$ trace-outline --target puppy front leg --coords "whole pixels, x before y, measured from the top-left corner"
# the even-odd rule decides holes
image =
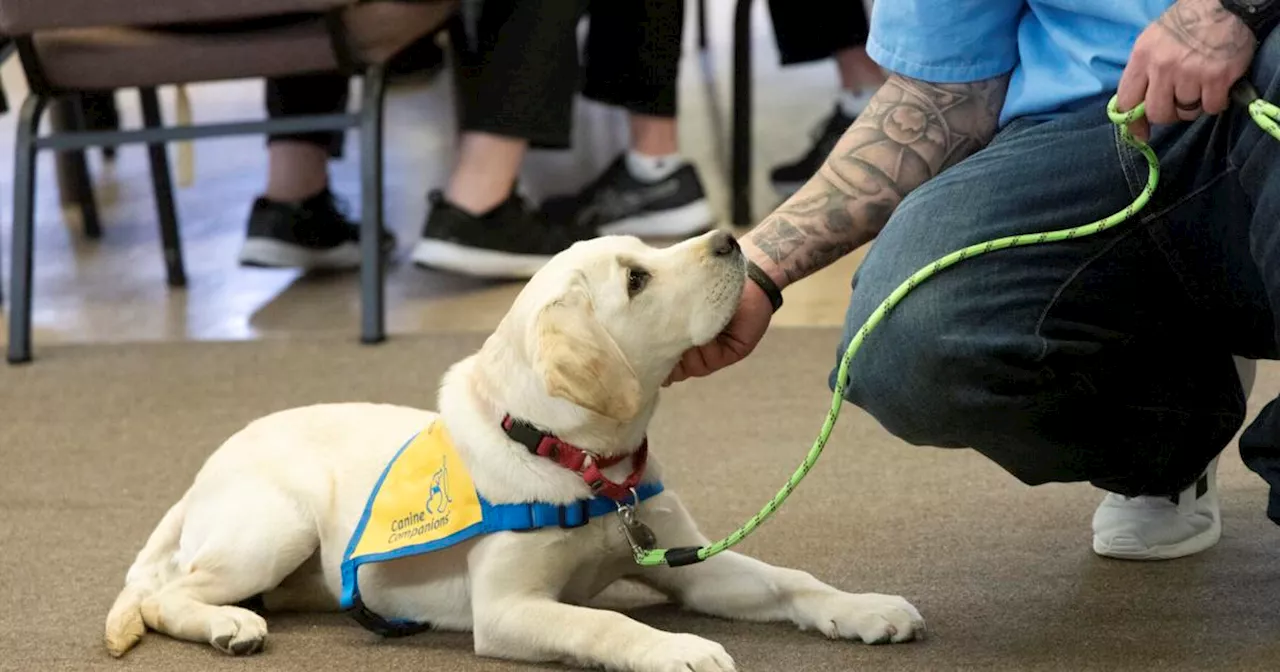
[[[475,648],[478,655],[532,662],[554,661],[576,666],[597,667],[624,672],[732,672],[736,669],[731,658],[720,644],[693,635],[669,633],[647,626],[616,612],[562,604],[547,596],[509,596],[491,604],[483,611],[478,610],[475,625]]]
[[[857,594],[846,593],[824,583],[805,572],[779,567],[727,550],[703,562],[683,567],[654,567],[641,570],[641,579],[672,597],[691,610],[730,619],[754,621],[791,621],[803,629],[817,630],[831,638],[858,639],[868,643],[908,641],[924,634],[924,621],[914,606],[901,597],[871,593]],[[654,503],[652,525],[659,541],[664,547],[703,546],[709,543],[677,498],[672,495]]]
[[[567,540],[559,539],[532,548],[522,543],[496,543],[471,556],[470,566],[475,648],[478,655],[530,662],[559,662],[577,666],[598,667],[621,672],[735,672],[734,662],[720,644],[692,635],[669,633],[647,626],[616,612],[565,604],[555,598],[573,574],[574,551]]]

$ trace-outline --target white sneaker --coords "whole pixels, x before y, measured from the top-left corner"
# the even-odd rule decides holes
[[[1112,493],[1106,496],[1095,512],[1092,525],[1094,534],[1093,547],[1097,555],[1130,560],[1157,560],[1178,558],[1198,553],[1215,545],[1221,537],[1221,519],[1216,480],[1218,458],[1215,458],[1197,482],[1173,498],[1152,496],[1128,498]],[[1256,376],[1256,362],[1235,356],[1235,363],[1245,398],[1249,398]]]
[[[1144,496],[1129,498],[1110,492],[1096,510],[1093,519],[1093,550],[1100,556],[1130,560],[1161,560],[1178,558],[1201,552],[1215,545],[1221,537],[1221,517],[1216,487],[1217,457],[1197,482],[1180,493],[1176,497]]]

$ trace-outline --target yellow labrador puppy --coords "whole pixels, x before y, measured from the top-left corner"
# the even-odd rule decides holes
[[[386,636],[435,629],[472,631],[478,655],[642,672],[734,670],[734,661],[720,644],[692,635],[661,631],[617,613],[580,606],[619,578],[650,584],[690,610],[731,619],[789,622],[827,635],[872,643],[910,641],[924,630],[918,610],[899,596],[844,593],[801,571],[779,568],[730,551],[689,566],[642,568],[633,561],[634,546],[688,547],[708,544],[675,493],[662,489],[660,465],[648,455],[646,431],[665,377],[688,347],[709,342],[725,327],[739,304],[745,261],[732,235],[717,231],[664,249],[627,237],[606,237],[578,244],[555,257],[526,286],[482,349],[450,368],[439,389],[439,412],[364,403],[316,405],[277,412],[255,421],[228,439],[207,461],[184,496],[164,516],[127,573],[125,585],[106,620],[105,644],[114,656],[124,655],[149,628],[185,640],[207,642],[230,655],[260,651],[268,631],[263,617],[236,604],[261,594],[266,610],[349,610],[362,624]]]

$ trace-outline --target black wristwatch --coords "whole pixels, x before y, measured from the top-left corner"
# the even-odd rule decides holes
[[[1261,41],[1273,26],[1276,19],[1280,17],[1280,0],[1219,0],[1223,8],[1241,19],[1253,33],[1257,39]]]

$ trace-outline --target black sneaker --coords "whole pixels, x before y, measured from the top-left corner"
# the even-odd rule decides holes
[[[805,155],[793,163],[776,166],[771,173],[771,184],[781,194],[789,196],[799,189],[817,172],[833,150],[839,139],[852,124],[856,118],[844,114],[838,104],[832,115],[813,134],[813,144]]]
[[[596,237],[594,228],[569,224],[553,225],[514,191],[508,199],[483,215],[474,215],[447,201],[440,191],[430,193],[431,209],[420,240],[413,253],[414,262],[423,267],[486,278],[529,279],[555,255],[578,241]]]
[[[260,196],[254,203],[249,218],[247,236],[240,255],[240,263],[247,266],[281,268],[300,268],[308,270],[351,270],[360,266],[359,225],[350,221],[342,211],[333,194],[328,189],[298,204],[275,202]],[[394,249],[396,241],[384,228],[382,242],[383,255],[389,255]]]
[[[688,237],[708,231],[715,225],[715,217],[696,169],[690,164],[684,165],[665,179],[650,183],[637,178],[629,171],[624,154],[577,195],[548,198],[542,205],[543,211],[552,222],[568,222],[597,229],[601,235],[631,235],[641,237]]]

